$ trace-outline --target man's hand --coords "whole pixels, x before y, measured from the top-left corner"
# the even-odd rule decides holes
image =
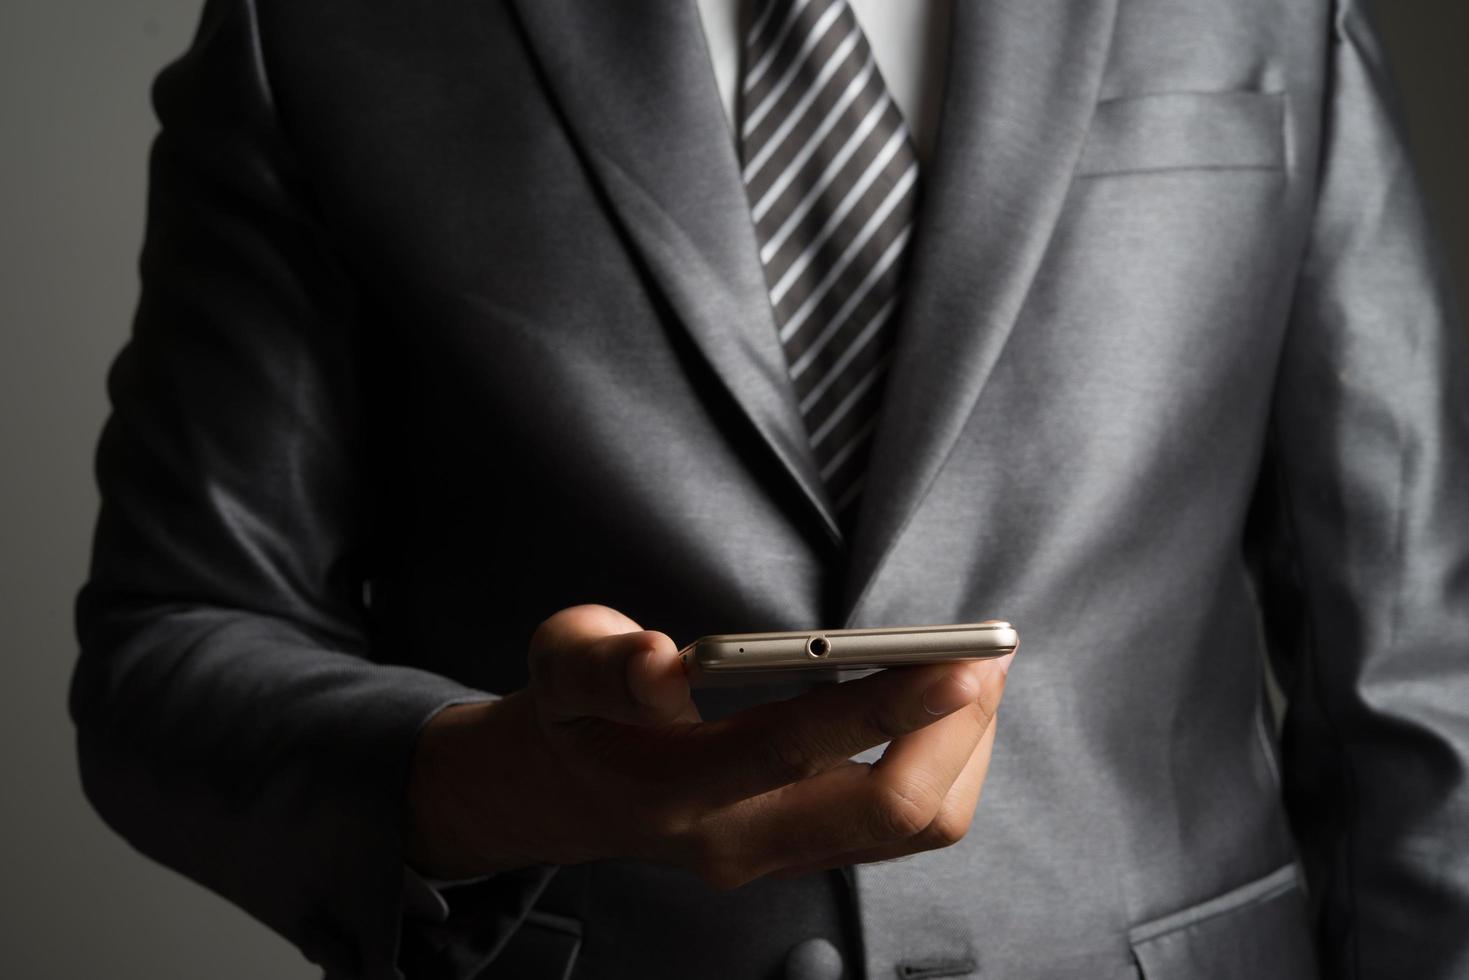
[[[410,778],[408,861],[423,873],[444,877],[470,876],[540,863],[565,864],[612,858],[640,859],[686,868],[717,888],[731,888],[766,874],[799,874],[842,865],[886,859],[953,844],[968,830],[986,773],[1009,659],[953,665],[895,668],[708,722],[699,719],[674,642],[604,606],[576,606],[557,613],[540,625],[530,644],[530,687],[494,702],[450,707],[428,722],[420,738]],[[850,756],[888,740],[892,743],[877,764],[851,763]]]

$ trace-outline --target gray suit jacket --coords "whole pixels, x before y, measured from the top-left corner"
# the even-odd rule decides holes
[[[140,848],[241,904],[339,977],[413,975],[607,978],[817,976],[840,956],[850,977],[1244,978],[1469,976],[1469,361],[1429,239],[1374,34],[1352,0],[959,0],[940,135],[925,181],[911,279],[858,531],[839,536],[787,383],[732,146],[692,3],[621,0],[210,0],[195,46],[160,77],[143,289],[134,335],[108,375],[114,409],[97,451],[103,503],[90,578],[77,599],[80,659],[72,692],[84,785],[103,816]],[[715,631],[1012,619],[1026,637],[1002,710],[995,758],[973,830],[955,847],[902,861],[717,894],[670,870],[619,862],[511,873],[454,893],[448,923],[404,924],[400,830],[404,773],[418,726],[444,703],[520,687],[529,633],[552,610],[585,600],[611,604],[682,642]],[[1278,740],[1261,686],[1268,654],[1290,699]]]

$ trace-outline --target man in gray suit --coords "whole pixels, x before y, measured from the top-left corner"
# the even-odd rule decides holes
[[[1469,360],[1428,235],[1375,38],[1355,0],[956,0],[940,48],[893,55],[875,2],[762,1],[721,34],[717,2],[209,0],[195,46],[160,77],[141,303],[133,336],[108,375],[114,410],[97,449],[103,508],[76,619],[82,648],[72,695],[84,785],[102,815],[140,848],[244,906],[337,977],[1420,977],[1469,976],[1469,655]],[[1019,624],[1026,644],[1006,693],[1005,664],[892,671],[848,682],[690,696],[671,640],[724,631],[975,621],[998,614]],[[1268,655],[1289,698],[1278,739],[1261,678]]]

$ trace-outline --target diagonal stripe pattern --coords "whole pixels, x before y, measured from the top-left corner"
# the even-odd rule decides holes
[[[760,0],[745,42],[739,123],[744,180],[781,341],[800,408],[820,470],[843,527],[850,533],[866,472],[869,450],[891,353],[917,193],[918,167],[911,137],[875,63],[870,47],[846,0]]]

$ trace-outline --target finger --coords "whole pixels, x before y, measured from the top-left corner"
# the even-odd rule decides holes
[[[997,726],[997,711],[1014,653],[983,666],[982,693],[975,706],[975,721],[983,727],[982,734],[960,773],[951,786],[934,819],[920,834],[908,839],[850,851],[844,854],[829,854],[814,858],[810,857],[772,875],[779,878],[797,877],[848,865],[893,860],[920,852],[949,846],[961,839],[967,833],[980,798],[992,754]],[[913,743],[910,736],[905,746],[893,745],[877,765],[900,762]]]
[[[652,646],[630,660],[628,665],[627,684],[635,700],[651,712],[647,717],[651,723],[684,722],[700,722],[701,718],[692,697],[687,673],[674,643],[666,634],[652,633],[657,640]]]
[[[985,735],[990,731],[1002,697],[1009,664],[990,661],[971,665],[969,675],[977,690],[974,699],[941,726],[935,726],[895,739],[873,767],[876,775],[901,780],[927,781],[948,788],[955,782]]]
[[[981,704],[986,715],[992,715],[1008,664],[997,660],[948,665],[894,668],[843,684],[830,685],[786,701],[754,707],[690,733],[700,742],[692,772],[710,774],[702,785],[690,783],[690,789],[709,805],[728,805],[810,777],[840,764],[862,751],[918,731],[967,704]]]
[[[799,877],[844,866],[893,860],[924,851],[948,847],[963,839],[969,829],[980,798],[992,754],[998,718],[989,724],[959,776],[952,785],[936,817],[919,835],[896,845],[881,845],[809,861],[775,872],[770,876],[783,879]]]
[[[699,861],[713,868],[711,880],[738,883],[783,869],[816,863],[839,862],[844,854],[880,849],[889,857],[931,848],[932,844],[922,836],[941,816],[954,788],[993,725],[1009,665],[992,662],[971,666],[980,687],[972,704],[913,733],[894,739],[881,760],[870,767],[849,762],[726,809],[705,827],[710,835]],[[942,822],[931,831],[937,836],[954,831]]]
[[[870,766],[848,762],[810,778],[725,809],[705,823],[704,849],[698,856],[700,873],[717,885],[735,885],[786,868],[837,859],[846,854],[882,847],[906,854],[923,847],[919,837],[934,822],[989,723],[977,707],[969,707],[894,742],[881,762]]]
[[[663,633],[641,630],[637,623],[614,610],[601,606],[578,606],[562,610],[541,624],[532,639],[528,653],[532,692],[543,715],[553,721],[595,718],[631,724],[658,724],[686,717],[690,704],[689,688],[674,643]]]

